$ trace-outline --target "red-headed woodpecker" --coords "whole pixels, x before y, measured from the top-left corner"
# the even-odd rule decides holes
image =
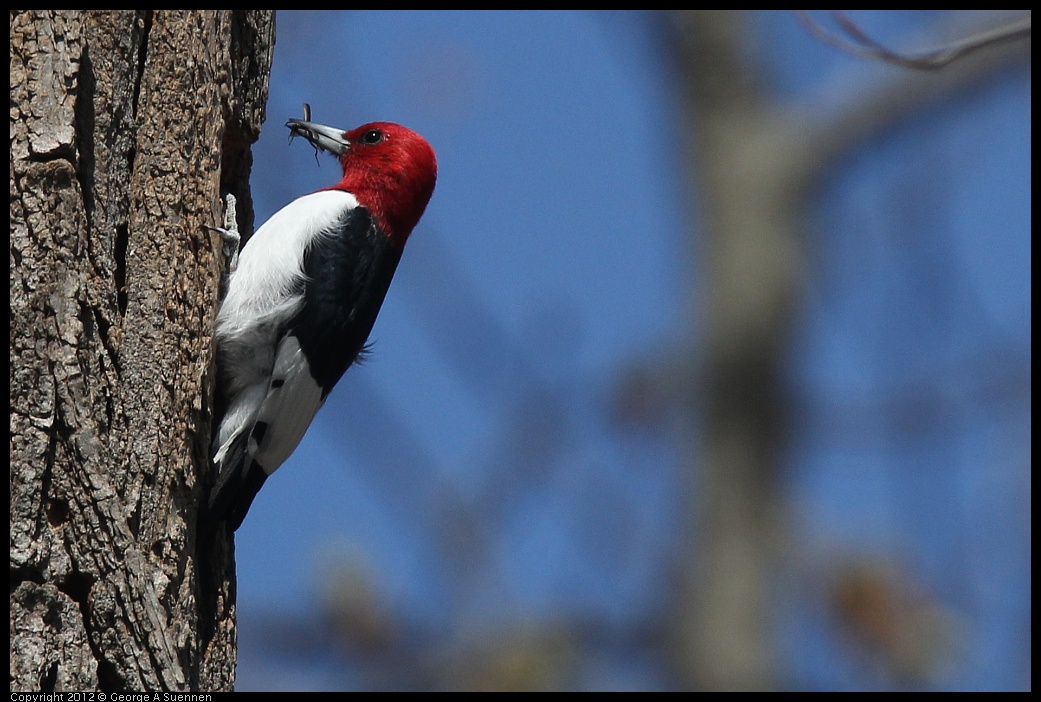
[[[342,179],[336,185],[295,200],[273,215],[247,242],[228,281],[226,295],[217,317],[218,408],[224,407],[212,446],[217,478],[209,500],[209,520],[226,522],[233,530],[238,529],[262,484],[293,452],[334,385],[363,350],[409,236],[427,206],[436,182],[435,151],[420,135],[395,123],[375,122],[347,131],[292,118],[287,124],[292,136],[303,136],[317,148],[336,155],[342,167]]]

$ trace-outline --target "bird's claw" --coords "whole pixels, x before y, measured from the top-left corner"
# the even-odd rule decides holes
[[[222,250],[226,261],[227,275],[235,271],[238,262],[241,238],[237,228],[236,199],[230,192],[226,197],[226,208],[223,227],[206,227],[219,233],[222,239]]]

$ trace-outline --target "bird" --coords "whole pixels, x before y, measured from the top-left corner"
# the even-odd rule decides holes
[[[366,344],[409,237],[431,200],[437,178],[437,156],[427,140],[411,129],[392,122],[371,122],[347,131],[310,121],[310,111],[305,105],[305,119],[288,119],[290,137],[302,136],[318,150],[336,156],[343,171],[338,183],[290,202],[264,223],[230,261],[226,292],[215,321],[218,418],[212,444],[212,457],[216,478],[207,503],[207,518],[238,531],[260,488],[296,448],[321,406],[344,373],[367,349]],[[218,229],[227,241],[237,241],[237,231]]]

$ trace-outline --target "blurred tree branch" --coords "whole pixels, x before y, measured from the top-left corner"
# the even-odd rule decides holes
[[[1014,66],[1030,66],[1030,41],[1017,41],[992,46],[992,50],[968,56],[940,73],[908,72],[890,72],[883,81],[862,80],[856,91],[844,96],[841,103],[829,109],[827,105],[784,107],[785,117],[775,122],[778,132],[774,140],[787,147],[781,169],[790,180],[789,186],[798,198],[814,185],[836,159],[892,125],[928,107],[940,104]],[[995,18],[974,16],[967,20],[959,15],[937,32],[942,35],[987,33]]]
[[[836,24],[843,30],[844,36],[830,30],[816,20],[809,11],[795,11],[800,21],[812,35],[851,55],[919,70],[937,70],[945,67],[954,61],[978,50],[1007,42],[1025,39],[1031,35],[1031,16],[1019,17],[979,31],[934,50],[913,54],[902,53],[891,50],[876,41],[843,12],[833,11],[831,15]]]
[[[857,83],[834,108],[822,102],[793,106],[772,101],[760,84],[758,67],[750,60],[746,15],[728,11],[686,11],[673,14],[672,36],[680,80],[687,91],[689,161],[692,165],[693,200],[699,204],[701,218],[693,278],[703,282],[692,299],[693,326],[700,331],[698,349],[678,349],[649,360],[625,379],[622,412],[653,418],[678,413],[690,424],[697,417],[701,426],[686,429],[690,460],[688,550],[680,567],[673,635],[678,686],[688,690],[778,689],[777,654],[769,632],[774,563],[787,536],[773,485],[796,410],[782,377],[792,318],[805,279],[802,228],[812,191],[838,159],[894,124],[996,76],[1002,70],[1029,62],[1029,43],[992,39],[990,51],[975,53],[965,45],[950,69],[939,73],[899,73]],[[986,31],[958,32],[979,40]]]

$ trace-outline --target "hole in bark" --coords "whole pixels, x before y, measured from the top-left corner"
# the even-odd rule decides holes
[[[62,581],[58,585],[59,590],[67,595],[82,607],[86,605],[91,587],[94,579],[81,572],[77,571],[73,571]]]
[[[127,263],[126,259],[128,246],[129,232],[126,224],[121,224],[116,229],[116,235],[114,245],[114,257],[115,269],[114,274],[117,297],[117,302],[120,315],[125,317],[128,301],[128,297],[126,289],[126,275]]]
[[[57,527],[68,521],[69,515],[69,506],[68,501],[61,499],[50,500],[47,506],[46,513],[49,524],[53,527]]]
[[[55,691],[58,667],[58,663],[54,662],[41,677],[39,683],[41,692],[49,693]]]

